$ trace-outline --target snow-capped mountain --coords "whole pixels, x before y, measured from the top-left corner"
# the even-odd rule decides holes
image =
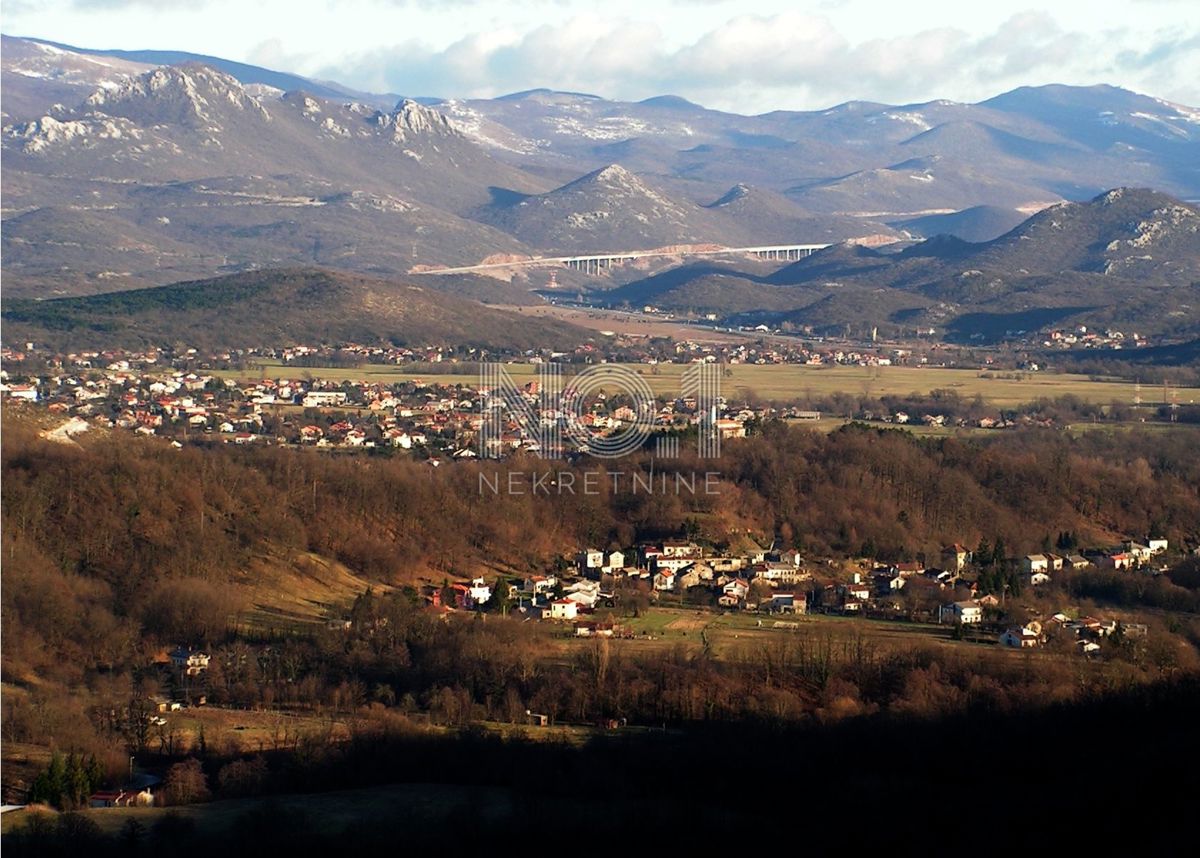
[[[528,193],[545,189],[546,183],[492,157],[457,131],[442,113],[405,99],[389,110],[241,83],[230,75],[202,65],[158,67],[94,90],[72,107],[56,106],[42,116],[6,125],[3,130],[5,199],[4,248],[8,294],[102,291],[148,285],[264,265],[329,263],[363,270],[400,272],[422,263],[471,262],[488,253],[528,253],[519,240],[462,215],[490,201],[493,184]]]
[[[992,237],[966,227],[980,216],[927,220],[969,211],[1010,212],[1006,221],[1119,185],[1153,187],[1186,200],[1200,198],[1200,111],[1110,87],[1018,89],[977,105],[940,101],[898,106],[855,101],[820,111],[779,111],[752,117],[713,111],[669,95],[630,104],[585,94],[537,90],[492,99],[444,100],[356,94],[339,85],[221,60],[160,52],[104,52],[4,37],[3,50],[4,273],[9,294],[92,292],[156,284],[259,266],[316,263],[385,274],[431,265],[469,264],[494,255],[631,250],[682,244],[826,243],[851,238],[873,242],[928,234],[938,223],[969,238]]]

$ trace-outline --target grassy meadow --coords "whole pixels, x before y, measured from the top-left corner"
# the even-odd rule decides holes
[[[950,390],[967,399],[980,395],[993,406],[1004,407],[1070,394],[1088,402],[1133,404],[1137,392],[1133,383],[1117,380],[1098,380],[1083,375],[1045,372],[1023,373],[930,367],[879,367],[782,365],[730,365],[721,383],[726,396],[749,396],[785,401],[843,393],[855,396],[926,394],[933,390]],[[265,360],[251,369],[217,371],[218,376],[247,381],[262,378],[298,378],[308,376],[324,380],[387,383],[413,380],[474,386],[479,381],[474,365],[463,364],[461,371],[432,371],[369,364],[354,368],[303,368]],[[655,393],[678,393],[685,364],[623,365],[641,375]],[[509,364],[507,373],[518,383],[536,378],[537,366],[527,364]],[[1180,388],[1174,391],[1179,404],[1200,402],[1200,388]],[[1140,394],[1145,405],[1156,405],[1162,400],[1162,389],[1143,387]]]

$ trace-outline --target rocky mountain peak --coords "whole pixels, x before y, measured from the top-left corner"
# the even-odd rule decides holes
[[[393,143],[408,142],[415,138],[428,135],[449,136],[459,136],[459,132],[453,127],[449,119],[440,112],[409,99],[402,99],[391,112],[377,111],[373,117],[374,124],[390,133]]]
[[[179,66],[162,66],[125,81],[115,88],[100,88],[87,98],[81,107],[82,111],[130,118],[142,122],[177,123],[189,126],[219,126],[219,114],[228,109],[255,114],[265,119],[270,118],[265,108],[232,76],[201,64],[187,64]]]
[[[729,205],[749,197],[753,191],[749,185],[742,183],[738,183],[721,197],[709,206],[711,208],[717,208]]]

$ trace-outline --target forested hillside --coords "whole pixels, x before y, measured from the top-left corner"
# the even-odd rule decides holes
[[[81,447],[47,443],[21,422],[6,421],[3,453],[4,637],[7,680],[133,663],[138,652],[177,640],[221,640],[229,617],[246,608],[229,583],[244,583],[256,557],[313,555],[341,563],[366,580],[395,585],[507,570],[518,573],[541,570],[586,545],[622,547],[690,532],[716,547],[750,536],[765,545],[775,539],[818,555],[869,555],[885,561],[936,555],[943,544],[1001,540],[1013,556],[1041,549],[1052,536],[1070,530],[1085,544],[1103,545],[1131,535],[1162,533],[1177,545],[1200,537],[1200,467],[1193,433],[1092,433],[1075,439],[1063,433],[1028,431],[987,440],[919,439],[905,432],[850,427],[827,435],[768,424],[760,436],[729,444],[721,461],[676,461],[682,471],[720,472],[719,494],[613,492],[606,478],[595,495],[500,495],[480,489],[480,475],[511,469],[549,470],[551,464],[534,459],[434,467],[405,458],[325,456],[278,449],[174,448],[164,443],[115,437],[90,439]],[[621,470],[649,469],[649,459],[622,459]]]

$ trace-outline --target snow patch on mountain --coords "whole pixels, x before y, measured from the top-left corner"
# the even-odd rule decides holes
[[[549,128],[551,133],[560,136],[577,137],[589,140],[604,141],[613,141],[645,136],[694,136],[694,129],[684,124],[678,124],[667,126],[657,126],[632,116],[622,115],[595,117],[560,116],[544,116],[541,121],[542,125]]]
[[[550,141],[542,140],[534,141],[519,135],[509,129],[492,122],[480,112],[457,100],[449,100],[440,105],[450,119],[452,127],[465,137],[478,145],[520,154],[530,154],[548,146]]]
[[[1171,120],[1177,121],[1184,117],[1174,117],[1166,118],[1156,115],[1143,112],[1135,112],[1130,115],[1134,118],[1146,120],[1154,123],[1156,127],[1162,131],[1175,136],[1187,138],[1191,135],[1188,129],[1180,128],[1173,124]]]
[[[894,111],[885,111],[879,115],[897,122],[914,125],[922,131],[930,130],[933,127],[922,114],[916,112]],[[874,124],[878,121],[878,117],[871,117],[866,120],[869,124]]]
[[[326,203],[341,205],[356,211],[376,211],[399,214],[411,213],[419,210],[417,206],[394,196],[377,194],[359,190],[355,190],[348,193],[338,194],[325,199]]]

